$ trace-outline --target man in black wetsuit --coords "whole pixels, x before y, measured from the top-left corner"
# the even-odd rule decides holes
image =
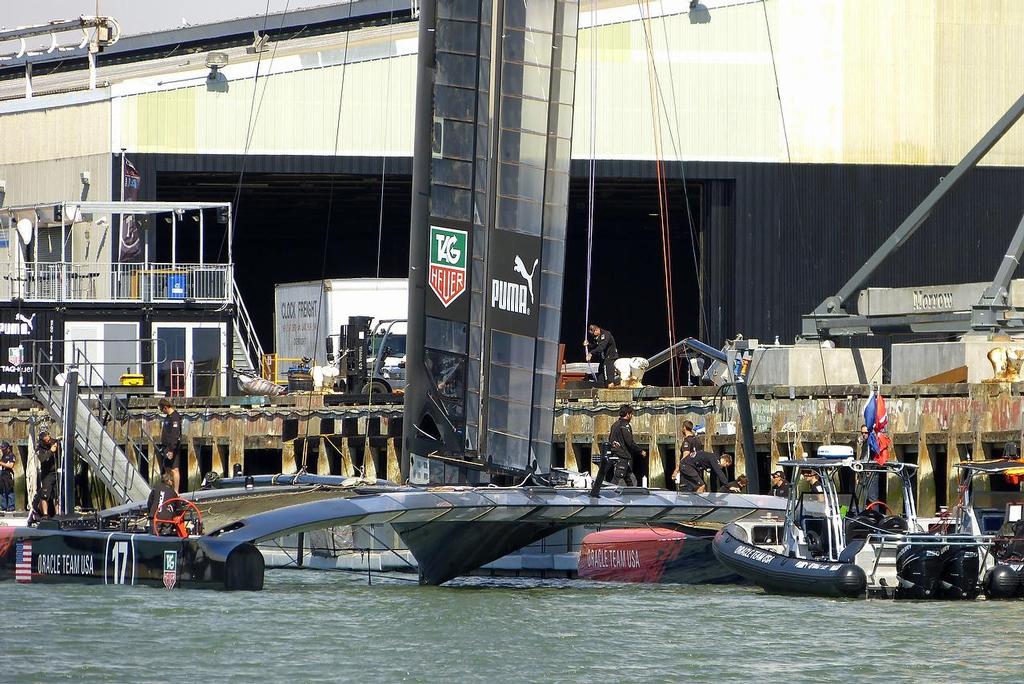
[[[679,492],[700,493],[706,491],[706,486],[703,479],[703,473],[710,470],[717,476],[720,489],[725,489],[729,481],[723,469],[732,465],[732,457],[728,454],[717,455],[704,451],[700,451],[681,460],[679,468],[680,475]]]
[[[11,512],[15,510],[14,472],[16,460],[12,445],[7,440],[0,443],[0,511]]]
[[[162,520],[172,518],[176,511],[170,510],[175,504],[170,507],[165,507],[161,512],[161,508],[168,501],[178,496],[173,486],[173,474],[169,471],[162,473],[160,482],[153,488],[148,499],[149,518],[151,522],[160,512]],[[164,536],[173,536],[175,532],[174,527],[168,523],[161,523],[158,529],[154,527],[152,533]]]
[[[784,471],[778,470],[771,474],[771,485],[770,494],[773,496],[788,498],[790,491],[790,486],[786,479]]]
[[[159,402],[159,409],[164,416],[161,432],[160,440],[161,460],[160,458],[161,474],[169,472],[173,475],[173,487],[176,492],[180,488],[181,468],[181,448],[182,426],[181,415],[176,410],[171,401],[163,397]]]
[[[584,345],[587,349],[586,360],[590,361],[594,354],[599,354],[601,358],[603,379],[605,386],[611,386],[616,380],[616,373],[613,362],[619,358],[616,343],[611,333],[591,323],[588,327],[590,339],[584,341]]]
[[[702,443],[700,439],[696,434],[693,423],[689,420],[685,420],[682,425],[683,429],[683,437],[680,458],[672,475],[672,479],[677,485],[680,481],[680,473],[679,466],[683,459],[694,455],[702,449]]]
[[[633,415],[633,408],[629,405],[623,405],[619,411],[619,419],[613,425],[609,434],[609,442],[611,446],[611,453],[616,459],[611,482],[620,485],[637,486],[637,481],[633,471],[633,456],[646,457],[647,453],[638,446],[634,441],[630,422]]]
[[[39,433],[36,448],[39,465],[39,478],[36,498],[38,502],[39,516],[46,518],[52,517],[55,513],[57,490],[57,470],[60,459],[58,442],[45,430]]]

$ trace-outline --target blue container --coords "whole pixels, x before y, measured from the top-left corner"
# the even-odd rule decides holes
[[[167,297],[170,299],[186,299],[186,274],[172,274],[167,276]]]

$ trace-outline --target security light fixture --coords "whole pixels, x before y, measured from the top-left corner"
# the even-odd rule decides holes
[[[207,54],[205,64],[211,70],[207,78],[214,81],[217,77],[220,69],[224,68],[229,63],[229,55],[224,52],[214,51]]]
[[[696,9],[699,4],[699,0],[690,0],[689,5],[689,9],[692,10]]]

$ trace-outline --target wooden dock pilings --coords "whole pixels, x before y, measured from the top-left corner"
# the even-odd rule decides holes
[[[229,476],[240,466],[246,474],[313,472],[398,480],[402,416],[401,405],[331,406],[319,395],[298,395],[262,402],[242,398],[182,400],[179,410],[183,413],[189,488],[196,488],[207,471]],[[1024,425],[1024,384],[883,386],[889,414],[889,430],[899,458],[919,465],[915,480],[919,509],[923,515],[957,500],[957,462],[1001,455],[1005,442],[1020,442]],[[743,473],[744,462],[734,400],[709,387],[560,392],[555,412],[553,464],[571,469],[596,471],[595,459],[622,403],[632,403],[636,410],[632,428],[639,444],[649,452],[645,463],[636,463],[638,473],[653,487],[665,487],[678,455],[685,419],[701,428],[706,449],[736,455],[733,477]],[[865,386],[752,388],[755,442],[765,473],[774,469],[780,459],[810,455],[822,444],[856,444],[867,394]],[[25,471],[29,467],[30,435],[45,427],[60,432],[39,407],[26,399],[0,403],[0,436],[20,448],[16,478],[19,508],[24,507],[27,494]],[[132,400],[131,421],[108,424],[117,441],[138,443],[144,456],[138,466],[154,480],[158,473],[156,448],[161,420],[154,401]],[[888,487],[890,504],[894,504],[894,487]],[[990,486],[979,477],[978,488]]]

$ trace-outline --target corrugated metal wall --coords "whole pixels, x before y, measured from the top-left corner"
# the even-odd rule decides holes
[[[111,155],[106,153],[85,156],[61,158],[23,163],[0,163],[0,177],[6,181],[6,191],[2,198],[2,206],[8,206],[62,200],[88,199],[96,201],[109,200],[111,195]],[[91,183],[86,187],[82,183],[80,177],[83,171],[89,171]]]
[[[580,30],[573,157],[591,156],[591,74],[596,70],[596,157],[606,159],[653,159],[657,152],[653,108],[658,110],[662,158],[683,160],[792,161],[815,163],[953,164],[1024,89],[1024,53],[1019,42],[1024,32],[1024,2],[1009,0],[769,0],[714,8],[709,12],[657,17],[648,23],[632,20]],[[407,155],[411,152],[414,54],[282,73],[258,81],[256,101],[259,113],[249,150],[269,154],[333,154],[338,101],[344,75],[344,99],[338,149],[342,155]],[[254,84],[252,78],[227,81],[228,92],[209,91],[205,84],[117,98],[120,143],[135,152],[236,153],[244,150]],[[989,155],[985,163],[1003,165],[1024,164],[1024,132],[1015,131]],[[389,37],[356,31],[354,40],[383,45]],[[395,40],[407,40],[400,29]]]
[[[0,116],[0,164],[5,165],[99,154],[110,151],[110,101],[101,101],[95,103],[9,113]]]
[[[334,154],[336,137],[340,155],[409,155],[412,147],[415,55],[277,74],[259,80],[258,84],[251,78],[227,81],[227,91],[210,90],[204,85],[116,98],[113,105],[120,108],[120,143],[133,152],[237,153],[247,149],[251,154]],[[250,111],[255,122],[248,147],[246,141]],[[338,122],[339,96],[342,114]]]

